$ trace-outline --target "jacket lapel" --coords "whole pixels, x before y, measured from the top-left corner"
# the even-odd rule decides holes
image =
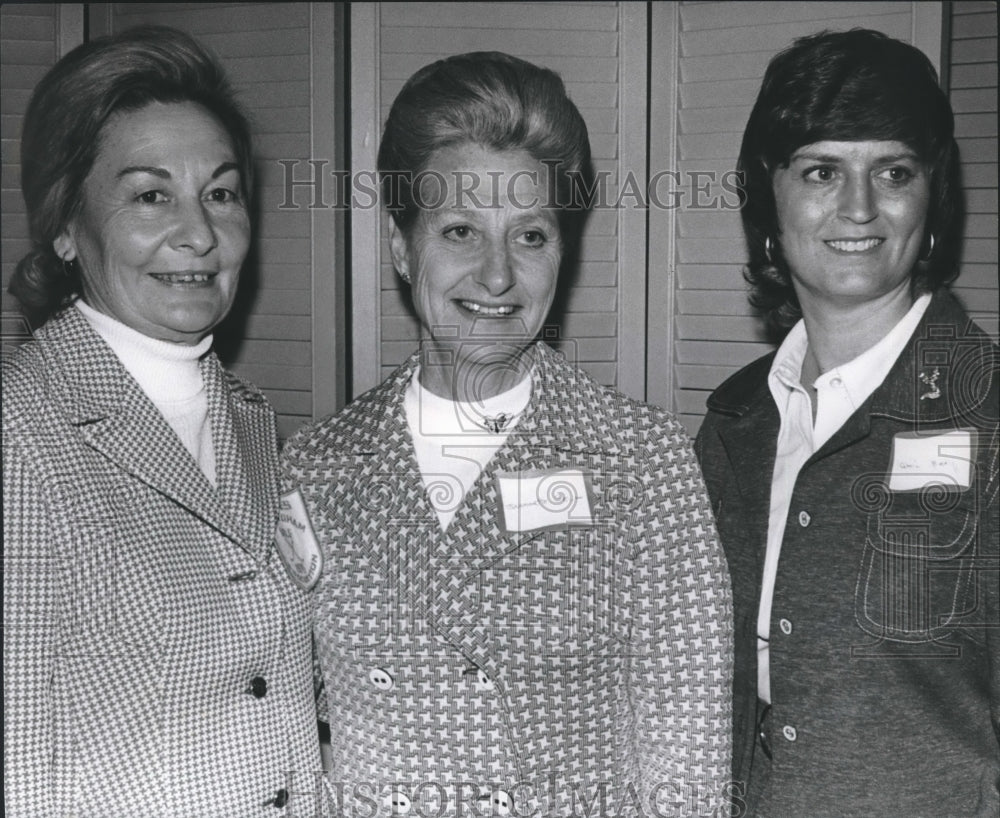
[[[364,554],[372,571],[379,573],[400,595],[399,603],[413,610],[413,617],[425,618],[431,592],[426,589],[436,578],[424,567],[434,551],[434,545],[441,536],[438,521],[424,489],[404,408],[405,391],[419,361],[415,354],[376,389],[378,394],[370,401],[373,411],[359,413],[352,424],[347,444],[339,448],[336,462],[330,464],[331,491],[346,508],[344,539]]]
[[[510,564],[515,555],[533,547],[534,540],[547,535],[543,531],[503,532],[496,474],[536,471],[549,471],[601,462],[608,456],[605,445],[593,450],[596,440],[612,440],[593,434],[574,421],[574,414],[588,415],[595,405],[595,399],[587,396],[586,389],[563,383],[562,370],[552,359],[554,354],[541,344],[535,346],[534,393],[527,414],[497,451],[463,501],[447,531],[437,539],[435,551],[449,580],[435,597],[430,615],[431,626],[494,680],[501,678],[502,669],[496,641],[501,630],[484,612],[480,597],[485,579],[482,572]],[[611,513],[599,504],[591,510],[593,519],[607,519]],[[568,405],[566,392],[576,396]],[[565,540],[568,549],[572,547],[569,538]]]
[[[997,364],[997,349],[990,339],[968,316],[949,291],[939,290],[934,296],[915,332],[884,382],[872,396],[870,411],[872,416],[887,417],[906,422],[929,426],[976,414],[989,395]]]
[[[216,465],[217,483],[216,492],[236,530],[242,535],[242,542],[256,558],[262,559],[271,546],[276,528],[278,487],[276,431],[274,417],[263,394],[226,374],[214,353],[209,353],[202,362],[202,372],[207,391]]]
[[[36,335],[44,343],[51,369],[62,373],[58,380],[65,390],[52,395],[53,400],[62,404],[71,424],[77,427],[84,442],[119,468],[172,500],[240,545],[246,547],[245,537],[215,490],[162,416],[110,349],[76,309],[70,307]]]
[[[730,473],[734,476],[740,496],[740,507],[754,540],[761,565],[766,549],[766,536],[769,520],[770,494],[780,419],[767,383],[767,374],[774,356],[768,356],[750,371],[741,372],[721,386],[709,399],[709,407],[728,416],[727,421],[719,424],[718,434],[731,465]],[[727,499],[722,497],[720,502],[725,506]]]
[[[956,422],[963,414],[975,412],[987,397],[990,385],[983,362],[994,360],[989,338],[972,324],[949,292],[940,290],[934,296],[919,324],[883,382],[821,449],[814,454],[810,462],[823,458],[869,435],[872,417],[886,417],[927,429],[946,422]]]
[[[386,391],[372,402],[380,408],[371,416],[358,419],[350,449],[342,452],[344,474],[377,497],[354,499],[360,507],[349,523],[360,527],[348,534],[390,586],[399,589],[401,603],[494,680],[502,678],[497,628],[483,605],[484,572],[511,566],[544,532],[503,533],[498,516],[497,473],[556,469],[590,463],[597,470],[613,452],[616,436],[584,426],[597,401],[591,381],[571,381],[567,365],[554,363],[554,353],[538,345],[533,398],[526,415],[496,453],[463,500],[447,530],[442,533],[435,511],[425,492],[405,414],[403,395],[419,361],[416,354],[380,388]],[[599,502],[593,513],[596,520],[612,516]]]

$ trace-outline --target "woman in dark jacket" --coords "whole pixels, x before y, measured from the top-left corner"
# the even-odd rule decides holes
[[[998,610],[997,350],[946,289],[956,270],[960,191],[952,112],[930,63],[918,49],[875,32],[858,30],[805,37],[771,62],[744,135],[739,164],[746,177],[744,217],[755,302],[787,333],[778,351],[739,371],[713,393],[697,445],[733,578],[737,638],[734,686],[734,779],[746,791],[735,803],[736,814],[768,816],[995,816],[1000,810],[1000,614]]]

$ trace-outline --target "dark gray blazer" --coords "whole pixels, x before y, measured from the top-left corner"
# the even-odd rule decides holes
[[[767,764],[756,740],[756,625],[779,416],[766,382],[773,355],[758,360],[729,379],[712,395],[697,446],[733,579],[736,652],[734,680],[734,779],[744,782],[763,771],[767,778],[758,805],[737,799],[739,813],[776,816],[995,816],[1000,814],[1000,614],[998,610],[998,352],[947,292],[939,292],[882,386],[802,468],[795,486],[776,580],[770,641],[773,764]],[[888,487],[895,436],[912,432],[939,434],[955,429],[975,430],[969,487],[892,492]]]

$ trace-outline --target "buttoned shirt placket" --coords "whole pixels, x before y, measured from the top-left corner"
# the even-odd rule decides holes
[[[767,539],[757,626],[758,676],[758,697],[771,704],[769,637],[773,598],[780,553],[796,482],[800,471],[813,454],[821,448],[882,383],[908,342],[930,302],[930,294],[918,297],[904,317],[876,344],[852,360],[821,375],[814,383],[817,408],[814,422],[809,395],[801,383],[801,371],[809,340],[802,320],[794,326],[777,351],[768,379],[768,384],[779,413],[780,423],[771,488]]]

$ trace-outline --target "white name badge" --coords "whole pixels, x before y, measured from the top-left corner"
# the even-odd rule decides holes
[[[975,432],[970,430],[953,430],[941,434],[923,435],[913,432],[899,433],[894,436],[889,487],[891,491],[915,491],[934,485],[956,490],[969,488],[971,481],[971,470],[975,457]]]
[[[322,552],[314,532],[301,494],[296,490],[280,497],[279,520],[276,533],[276,542],[281,559],[294,582],[304,590],[310,590],[316,583],[321,573],[323,562]]]
[[[592,525],[592,493],[589,474],[581,470],[569,470],[556,471],[498,472],[496,478],[501,508],[501,520],[505,531],[510,533],[563,528],[569,525]]]

